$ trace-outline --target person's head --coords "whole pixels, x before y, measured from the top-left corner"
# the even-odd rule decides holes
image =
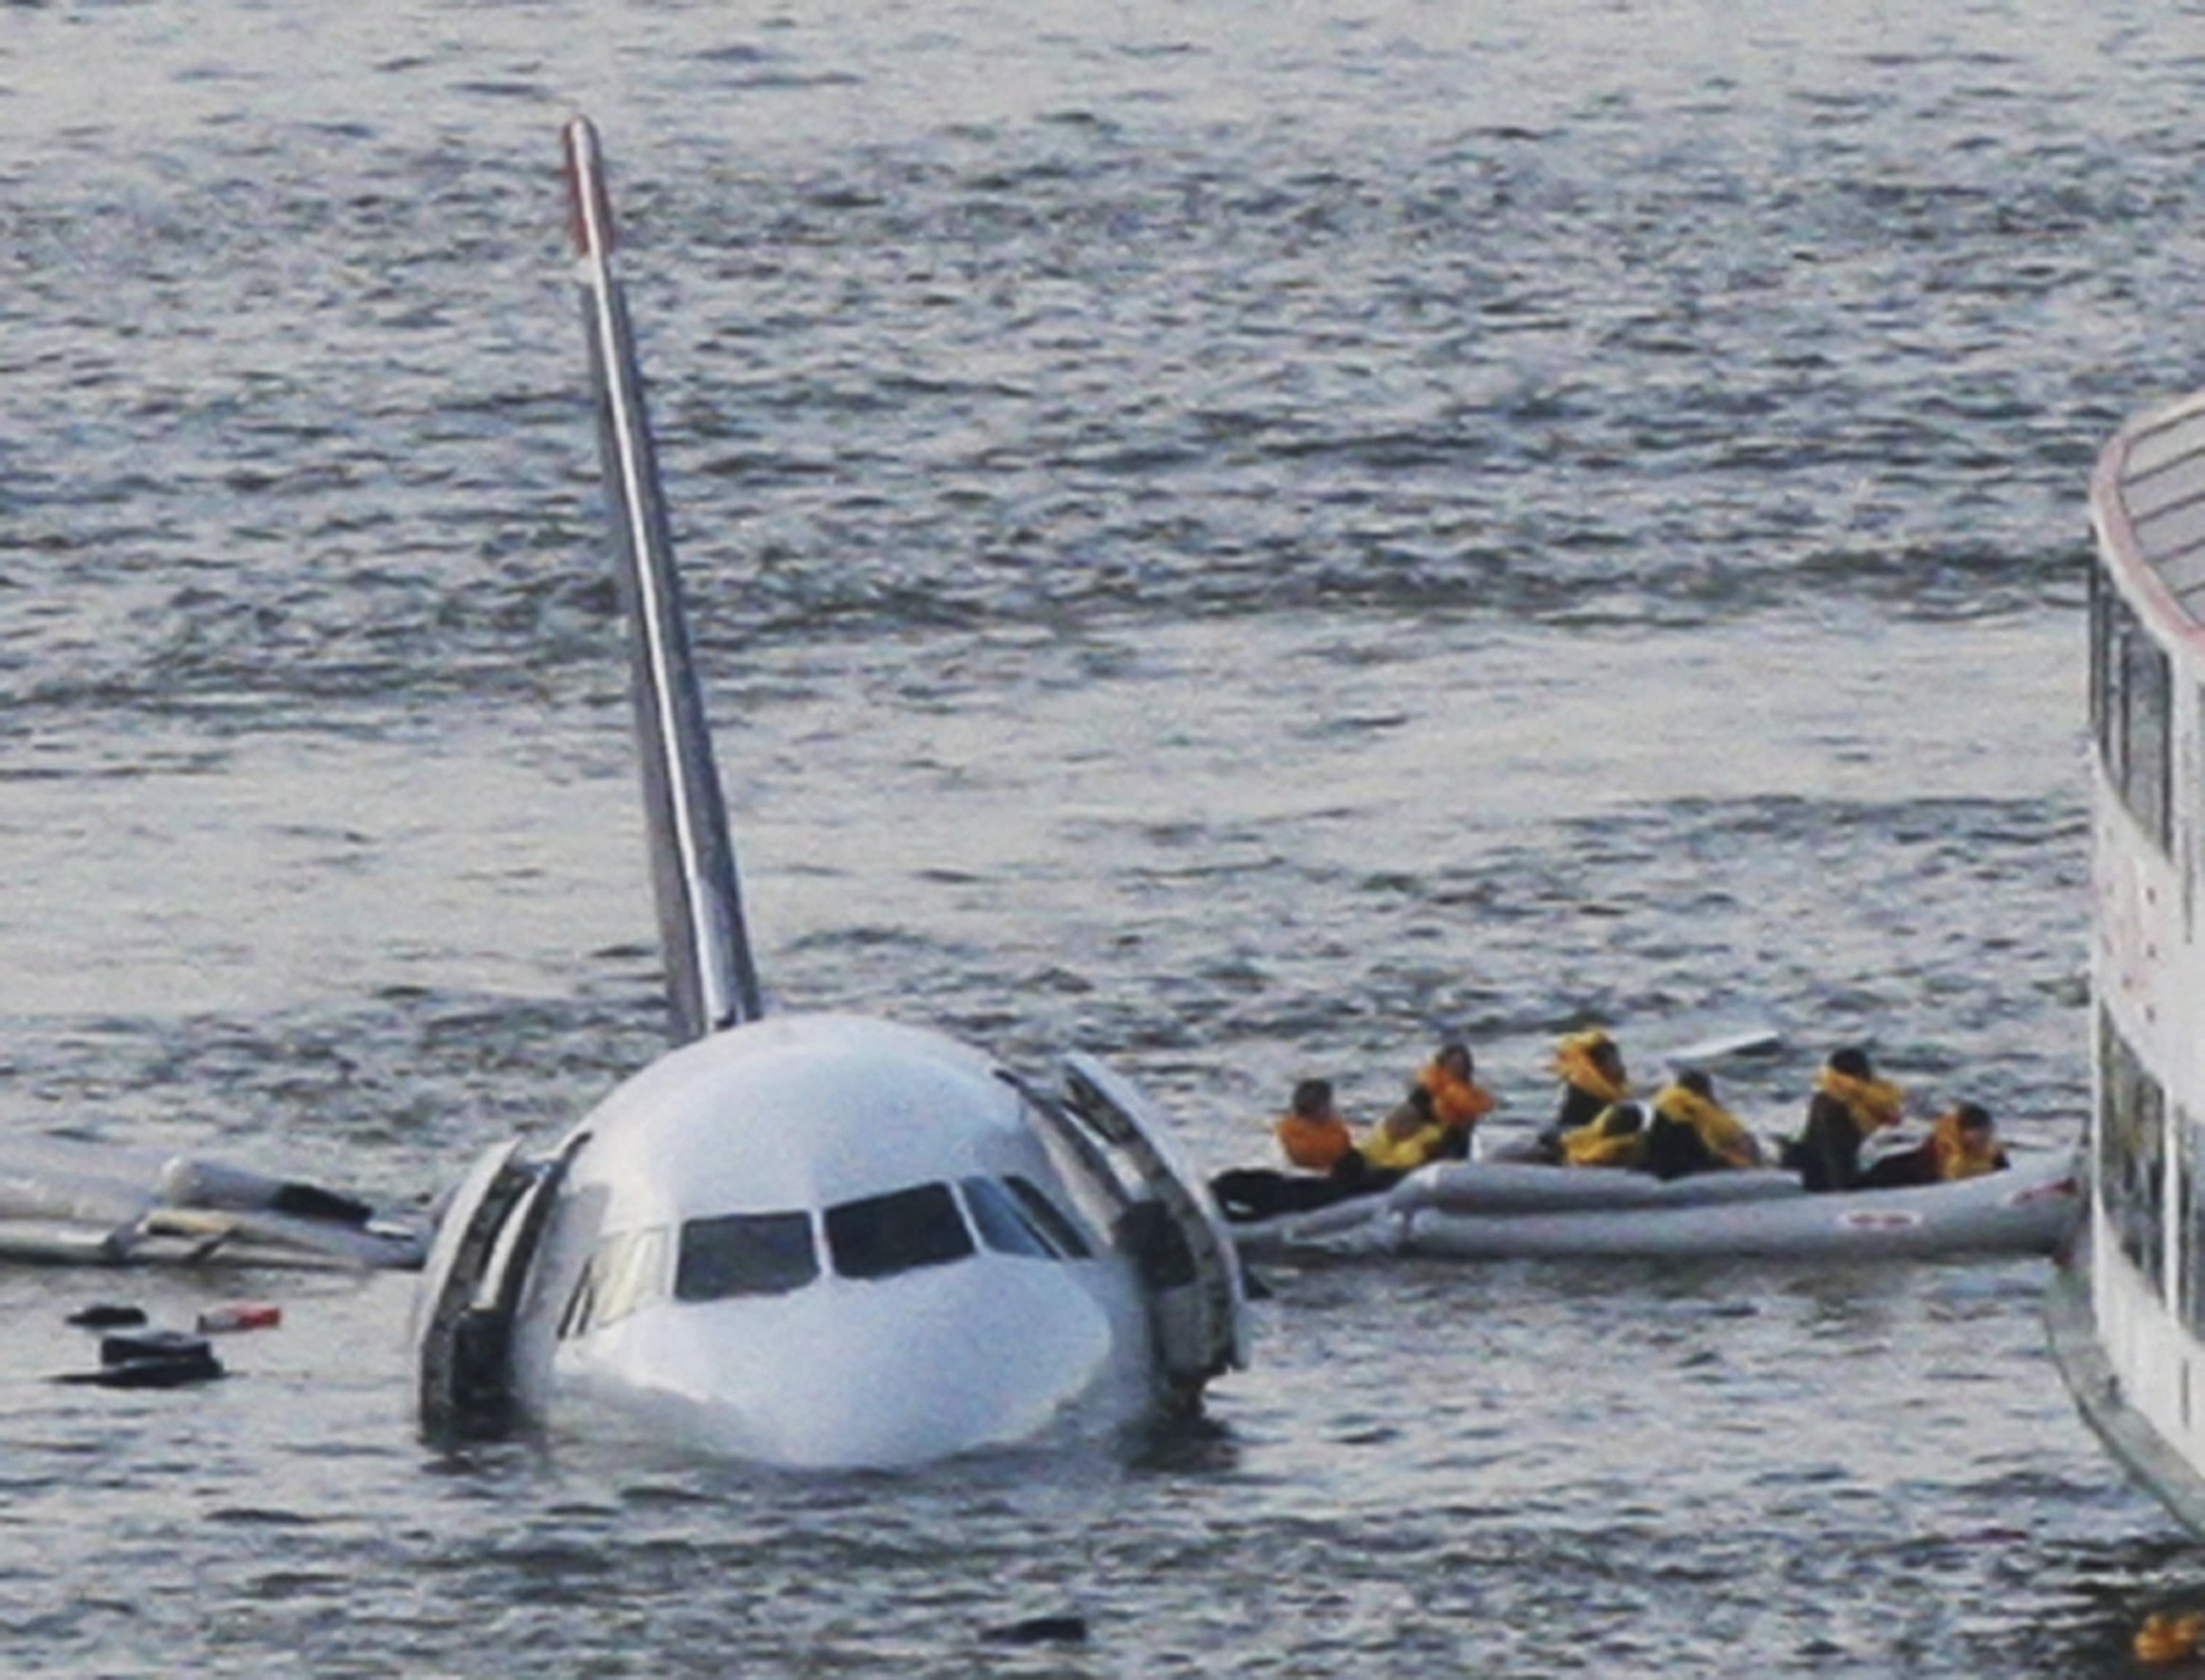
[[[1695,1068],[1682,1071],[1676,1076],[1675,1083],[1681,1088],[1707,1100],[1713,1101],[1714,1090],[1711,1078],[1704,1071]]]
[[[1334,1098],[1334,1087],[1328,1079],[1312,1077],[1299,1080],[1293,1088],[1291,1101],[1292,1112],[1299,1116],[1314,1119],[1325,1117],[1333,1110]]]
[[[1852,1078],[1869,1079],[1874,1077],[1872,1064],[1865,1051],[1855,1047],[1846,1047],[1833,1052],[1828,1060],[1828,1066],[1831,1072]]]
[[[1980,1143],[1987,1143],[1994,1134],[1995,1129],[1994,1119],[1988,1110],[1980,1105],[1971,1102],[1964,1102],[1958,1105],[1954,1112],[1958,1128],[1964,1136]]]
[[[1608,1077],[1620,1081],[1626,1076],[1625,1064],[1619,1048],[1609,1036],[1603,1032],[1596,1032],[1591,1036],[1588,1043],[1588,1054],[1593,1065]]]
[[[1459,1041],[1450,1040],[1441,1045],[1435,1058],[1437,1064],[1456,1078],[1467,1081],[1474,1075],[1474,1060],[1467,1045]]]

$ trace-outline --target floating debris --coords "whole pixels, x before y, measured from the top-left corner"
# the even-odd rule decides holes
[[[101,1303],[88,1305],[68,1315],[66,1321],[71,1324],[89,1328],[115,1328],[143,1325],[147,1322],[147,1315],[143,1309],[131,1304]]]
[[[62,1374],[53,1380],[58,1382],[124,1388],[162,1388],[181,1386],[223,1378],[226,1372],[204,1337],[171,1330],[150,1330],[102,1337],[99,1367],[92,1371]]]
[[[258,1302],[229,1303],[202,1312],[197,1316],[196,1327],[200,1333],[220,1333],[277,1327],[282,1322],[282,1308],[276,1303]]]
[[[1089,1636],[1085,1618],[1074,1614],[1059,1614],[1035,1617],[984,1631],[982,1637],[986,1643],[1029,1645],[1049,1643],[1085,1643]]]
[[[2138,1661],[2153,1665],[2167,1665],[2189,1662],[2198,1657],[2202,1638],[2205,1638],[2205,1615],[2155,1612],[2149,1616],[2133,1637],[2133,1652]]]

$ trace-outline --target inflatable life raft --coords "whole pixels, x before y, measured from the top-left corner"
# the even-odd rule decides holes
[[[1917,1259],[2054,1253],[2077,1221],[2083,1205],[2077,1159],[2067,1152],[2020,1152],[2007,1170],[1963,1181],[1916,1187],[1809,1194],[1790,1172],[1757,1170],[1713,1172],[1663,1182],[1642,1173],[1497,1161],[1439,1163],[1419,1170],[1388,1190],[1310,1211],[1232,1225],[1233,1238],[1244,1259],[1412,1255],[1477,1259],[1755,1258],[1841,1260]]]

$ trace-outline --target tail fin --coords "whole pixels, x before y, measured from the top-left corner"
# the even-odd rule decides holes
[[[570,207],[597,401],[597,422],[620,595],[629,627],[633,687],[653,879],[675,1042],[685,1042],[762,1014],[759,988],[743,916],[734,851],[686,625],[670,535],[624,295],[612,266],[613,223],[596,129],[586,118],[576,117],[563,130]]]

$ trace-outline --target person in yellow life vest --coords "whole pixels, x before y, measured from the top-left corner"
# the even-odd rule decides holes
[[[1421,1089],[1429,1095],[1432,1114],[1445,1132],[1437,1152],[1441,1158],[1466,1159],[1470,1153],[1471,1137],[1477,1123],[1497,1107],[1496,1098],[1476,1082],[1474,1060],[1467,1046],[1457,1040],[1446,1042],[1415,1077],[1411,1091]]]
[[[1560,1107],[1554,1121],[1539,1134],[1540,1152],[1554,1161],[1567,1159],[1561,1143],[1566,1134],[1588,1126],[1631,1095],[1630,1083],[1620,1049],[1607,1031],[1593,1029],[1566,1035],[1557,1044],[1553,1067],[1565,1084]]]
[[[1913,1148],[1895,1151],[1875,1161],[1861,1176],[1863,1188],[1923,1185],[1965,1179],[2006,1169],[2010,1163],[1996,1139],[1995,1125],[1988,1109],[1971,1102],[1962,1102],[1948,1111],[1935,1122],[1928,1138]]]
[[[1361,1146],[1361,1152],[1370,1169],[1397,1176],[1441,1158],[1447,1143],[1447,1127],[1440,1119],[1433,1094],[1420,1083],[1412,1086],[1407,1097],[1368,1132]]]
[[[1715,1101],[1711,1078],[1700,1070],[1686,1070],[1655,1097],[1647,1131],[1643,1166],[1664,1181],[1699,1172],[1756,1167],[1762,1163],[1762,1151],[1750,1131]]]
[[[1296,1082],[1288,1108],[1275,1124],[1275,1134],[1289,1164],[1305,1171],[1330,1173],[1338,1169],[1345,1159],[1356,1152],[1352,1130],[1335,1106],[1333,1083],[1323,1078],[1307,1078]]]
[[[1588,1123],[1560,1134],[1556,1147],[1560,1162],[1570,1167],[1635,1169],[1643,1165],[1646,1140],[1646,1105],[1632,1099],[1610,1104]]]
[[[1996,1139],[1995,1123],[1988,1112],[1978,1104],[1961,1103],[1938,1119],[1929,1143],[1937,1161],[1937,1177],[1940,1183],[1963,1180],[2006,1169],[2011,1165]]]
[[[1860,1151],[1868,1138],[1902,1119],[1904,1095],[1897,1086],[1877,1077],[1865,1051],[1848,1047],[1833,1053],[1817,1077],[1803,1134],[1786,1152],[1786,1164],[1799,1171],[1804,1186],[1810,1190],[1843,1190],[1858,1187],[1861,1179]]]

